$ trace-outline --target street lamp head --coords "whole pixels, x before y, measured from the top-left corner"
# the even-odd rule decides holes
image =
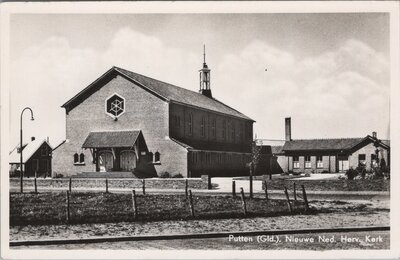
[[[31,120],[32,121],[34,121],[34,117],[32,115]]]

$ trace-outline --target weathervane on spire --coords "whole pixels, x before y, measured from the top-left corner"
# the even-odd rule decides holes
[[[205,44],[203,44],[203,58],[204,62],[203,60],[203,66],[206,65],[206,57],[205,48]]]

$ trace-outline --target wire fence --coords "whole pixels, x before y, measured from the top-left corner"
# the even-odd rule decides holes
[[[127,193],[109,193],[107,187],[104,193],[95,192],[74,192],[70,185],[68,190],[61,192],[10,193],[10,225],[44,224],[77,223],[99,223],[129,221],[181,220],[188,219],[203,219],[249,217],[254,216],[271,216],[292,214],[309,213],[310,211],[304,185],[300,191],[294,185],[293,190],[290,194],[285,186],[283,190],[286,196],[286,200],[269,199],[268,192],[265,188],[265,197],[250,198],[246,196],[242,187],[238,194],[233,190],[231,195],[215,195],[193,194],[190,189],[185,188],[185,193],[179,194],[146,194],[145,189],[132,190],[131,194]]]

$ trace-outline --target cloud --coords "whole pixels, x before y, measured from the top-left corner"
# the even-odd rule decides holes
[[[389,65],[384,56],[365,44],[353,38],[334,49],[314,57],[299,58],[286,51],[259,40],[251,42],[238,53],[224,53],[221,60],[211,66],[213,95],[220,100],[250,116],[257,121],[256,128],[259,137],[268,138],[283,138],[283,118],[291,115],[293,124],[293,137],[298,138],[365,135],[374,130],[386,135],[389,119]],[[65,112],[60,106],[111,67],[115,65],[193,90],[198,86],[198,69],[201,65],[201,56],[185,50],[168,46],[158,38],[134,31],[129,28],[122,28],[114,34],[106,50],[84,49],[72,46],[67,39],[59,37],[44,39],[42,43],[28,48],[18,55],[12,64],[11,106],[10,115],[12,119],[11,126],[12,144],[18,141],[19,120],[19,114],[24,106],[31,106],[34,110],[36,119],[34,123],[23,123],[30,126],[28,135],[43,136],[50,135],[55,145],[65,137]]]
[[[388,135],[389,111],[389,64],[382,54],[375,51],[364,43],[354,39],[350,39],[337,48],[313,57],[298,58],[285,51],[272,46],[264,42],[256,41],[250,44],[240,53],[236,55],[226,55],[215,72],[220,96],[225,92],[233,92],[238,94],[226,98],[231,105],[248,114],[257,121],[256,128],[259,137],[270,138],[284,138],[284,116],[292,116],[294,138],[333,137],[341,137],[364,136],[373,131],[377,131],[384,135]]]

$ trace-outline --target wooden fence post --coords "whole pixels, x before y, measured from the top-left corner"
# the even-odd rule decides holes
[[[232,182],[232,196],[235,197],[236,197],[236,184],[234,179]]]
[[[292,213],[292,208],[289,197],[287,188],[285,187],[284,186],[284,191],[286,196],[288,208],[290,213]]]
[[[297,183],[293,182],[293,187],[294,201],[297,201],[296,190],[296,184]]]
[[[36,175],[35,173],[34,184],[34,192],[37,193],[37,180]]]
[[[268,193],[267,186],[267,182],[268,181],[264,180],[264,184],[265,190],[264,188],[266,200],[268,200]]]
[[[66,223],[69,224],[70,222],[70,194],[68,190],[66,192]]]
[[[145,179],[143,179],[142,182],[142,190],[144,196],[145,194]]]
[[[69,178],[69,192],[72,192],[72,178]]]
[[[132,190],[132,202],[133,212],[134,218],[136,221],[138,213],[137,212],[137,208],[136,195],[135,190]]]
[[[106,193],[110,192],[108,190],[108,179],[107,177],[105,181],[106,187]]]
[[[185,182],[185,195],[187,199],[188,196],[188,179],[186,179]]]
[[[189,192],[189,202],[191,217],[194,218],[195,216],[193,201],[192,193],[190,189],[188,192]]]
[[[35,178],[37,178],[37,171],[35,171]]]
[[[308,200],[307,197],[304,185],[301,185],[302,189],[303,198],[305,205],[305,212],[308,212],[309,208]]]
[[[242,205],[243,211],[245,216],[247,216],[247,210],[245,198],[244,191],[242,187],[240,188],[241,192],[240,190],[241,194]]]
[[[249,184],[251,185],[249,185],[250,193],[250,198],[253,198],[253,177],[254,169],[254,165],[255,164],[251,163],[250,168]]]

